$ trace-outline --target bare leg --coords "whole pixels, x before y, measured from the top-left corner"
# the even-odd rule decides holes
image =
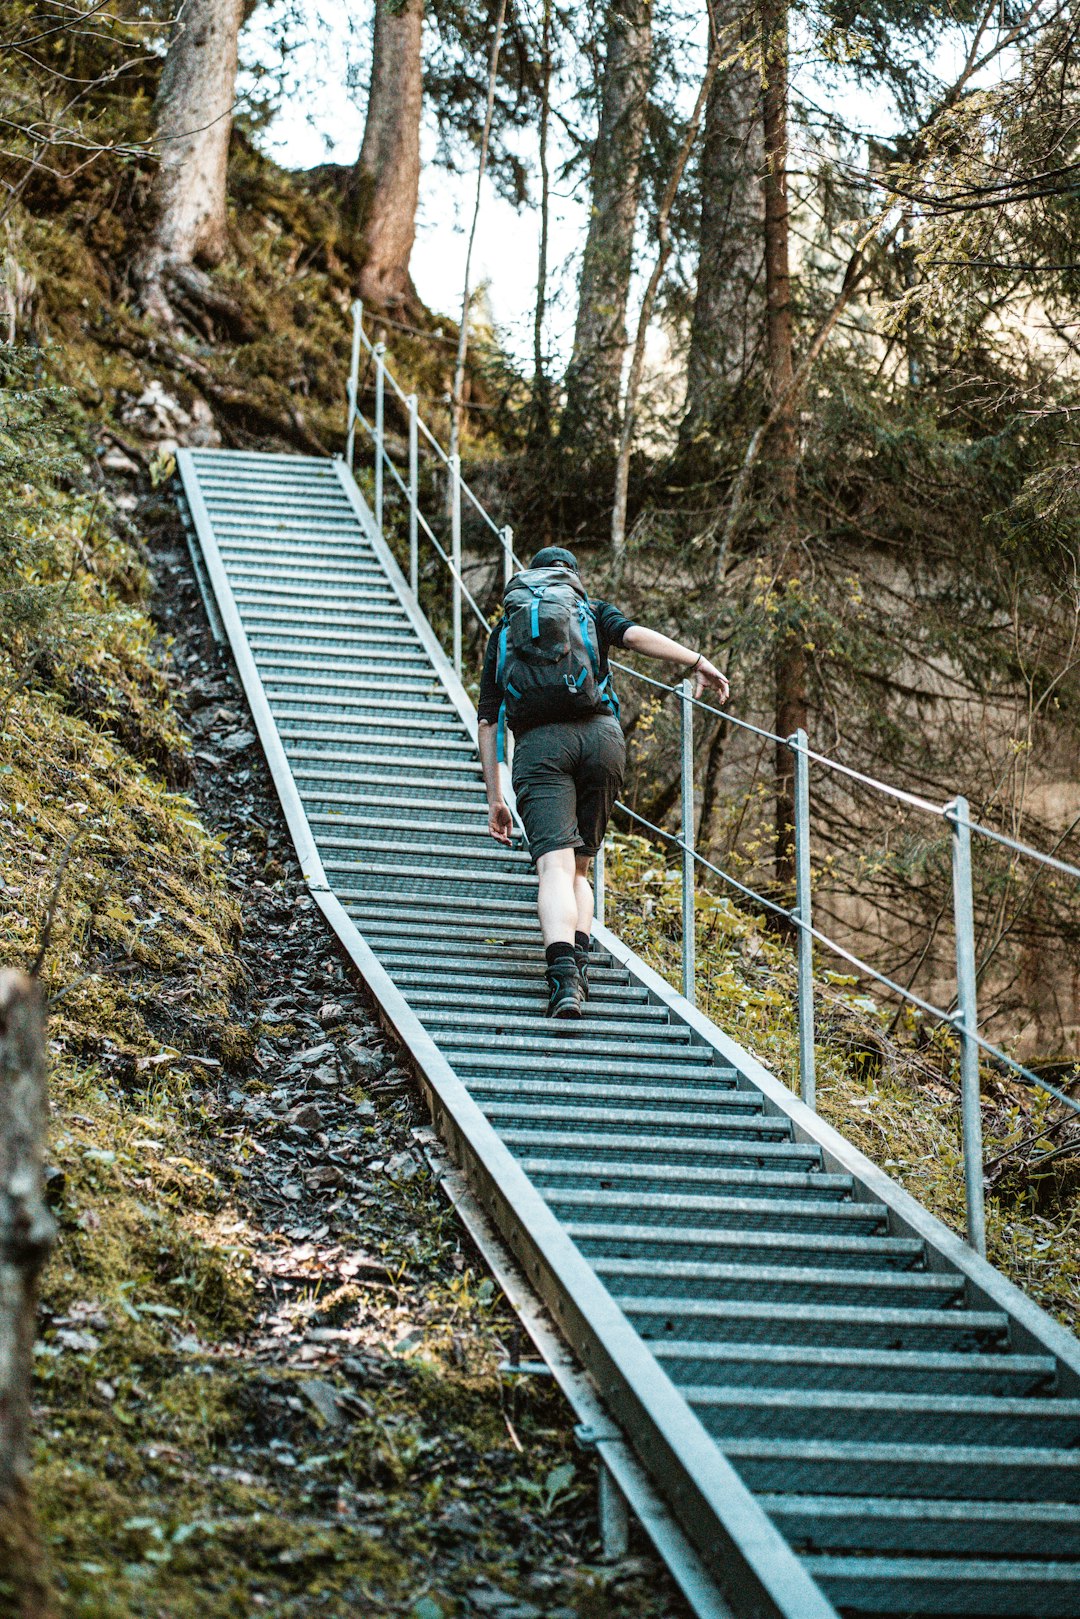
[[[577,912],[576,929],[586,935],[590,935],[594,914],[594,897],[589,875],[592,862],[592,856],[577,854],[575,858],[576,867],[574,885]]]
[[[561,941],[573,945],[578,912],[575,851],[568,848],[549,852],[538,859],[536,865],[539,880],[538,899],[538,913],[545,947]]]

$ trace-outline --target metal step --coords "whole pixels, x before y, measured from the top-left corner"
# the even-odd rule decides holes
[[[1075,1450],[1080,1436],[1080,1402],[1055,1399],[885,1391],[756,1388],[740,1384],[732,1387],[683,1387],[684,1395],[723,1449],[729,1439],[756,1436],[824,1441],[857,1434],[860,1442],[919,1443],[931,1451],[947,1445],[977,1445],[1007,1448]]]
[[[596,1165],[606,1168],[611,1164],[649,1164],[668,1167],[679,1165],[702,1167],[735,1163],[763,1169],[781,1164],[802,1169],[820,1163],[820,1148],[815,1145],[786,1141],[750,1141],[688,1139],[657,1131],[650,1135],[627,1135],[612,1139],[601,1127],[588,1132],[580,1128],[566,1129],[555,1137],[551,1132],[510,1126],[499,1131],[504,1143],[523,1156],[540,1152],[554,1159],[588,1154]],[[535,1058],[528,1064],[531,1070],[550,1059]],[[459,1072],[468,1072],[468,1064],[454,1063]],[[679,1073],[670,1062],[663,1067],[675,1074]],[[656,1076],[660,1077],[663,1065],[655,1064]]]
[[[283,741],[291,748],[322,752],[328,758],[349,760],[356,754],[362,756],[381,749],[386,762],[408,759],[423,769],[480,770],[474,751],[465,745],[433,734],[419,722],[395,729],[365,722],[362,717],[347,715],[340,719],[330,716],[318,717],[314,715],[282,720],[279,728]]]
[[[352,694],[337,690],[308,689],[298,692],[290,688],[278,690],[278,682],[270,681],[264,683],[273,703],[275,715],[279,720],[321,715],[327,710],[338,714],[343,721],[355,716],[368,725],[376,725],[389,731],[430,732],[445,735],[448,742],[473,749],[473,745],[462,730],[459,719],[449,702],[429,700],[376,699],[366,694]]]
[[[1057,1366],[1051,1358],[1003,1353],[937,1353],[927,1350],[894,1350],[732,1342],[698,1343],[691,1340],[655,1344],[653,1353],[677,1385],[777,1387],[795,1390],[828,1389],[1025,1396],[1051,1392]]]
[[[1059,1559],[1080,1558],[1080,1513],[1072,1502],[1032,1501],[980,1501],[882,1497],[808,1496],[767,1494],[759,1497],[759,1503],[799,1550],[872,1552],[893,1551],[927,1554],[987,1553],[995,1557],[1014,1558],[1041,1554]],[[1079,1563],[1074,1570],[1080,1580]]]
[[[667,1112],[704,1109],[734,1117],[762,1118],[761,1101],[736,1089],[734,1071],[719,1071],[725,1076],[718,1082],[704,1086],[696,1075],[680,1083],[654,1087],[649,1081],[621,1083],[585,1080],[559,1087],[557,1105],[568,1109],[608,1102],[615,1104],[633,1103]],[[471,1076],[469,1088],[472,1094],[481,1099],[484,1107],[499,1104],[508,1106],[520,1101],[538,1100],[550,1104],[552,1100],[552,1087],[544,1078]]]
[[[731,1341],[793,1345],[829,1345],[951,1352],[982,1351],[1006,1342],[1009,1319],[1000,1312],[936,1308],[888,1308],[884,1304],[832,1305],[788,1301],[768,1302],[746,1299],[695,1299],[669,1294],[665,1297],[625,1295],[623,1309],[644,1338],[677,1341]],[[802,1485],[766,1481],[752,1486],[764,1490],[803,1489]]]
[[[1080,1504],[1080,1450],[982,1445],[951,1445],[926,1442],[908,1444],[864,1441],[734,1438],[723,1444],[724,1454],[754,1492],[861,1495],[879,1494],[882,1480],[888,1480],[889,1495],[999,1501],[1045,1500]]]
[[[550,1200],[567,1191],[619,1191],[652,1201],[657,1196],[686,1196],[727,1189],[749,1198],[820,1200],[827,1205],[851,1196],[851,1177],[775,1163],[764,1170],[760,1165],[702,1166],[681,1162],[677,1164],[615,1162],[599,1165],[589,1157],[587,1150],[557,1158],[538,1151],[521,1153],[523,1168]],[[537,1148],[550,1147],[549,1141],[540,1141]]]
[[[511,930],[524,938],[540,940],[534,904],[522,898],[507,899],[494,906],[490,897],[479,898],[465,890],[454,896],[453,905],[439,906],[437,921],[444,925],[472,922],[481,928],[487,928],[497,943],[504,931]],[[390,923],[402,921],[426,921],[429,932],[433,918],[431,910],[418,905],[415,897],[398,889],[389,887],[366,892],[350,904],[363,911],[366,925],[377,926],[382,919]],[[425,953],[429,946],[425,938],[421,945]]]
[[[568,1220],[565,1226],[582,1251],[591,1257],[708,1262],[736,1261],[742,1264],[818,1264],[837,1269],[887,1268],[916,1269],[924,1264],[924,1244],[913,1239],[792,1232],[785,1233],[707,1228],[611,1225]]]
[[[550,1053],[571,1041],[575,1053],[593,1052],[599,1055],[633,1055],[639,1058],[658,1057],[665,1061],[674,1049],[707,1067],[711,1065],[712,1054],[705,1048],[690,1046],[688,1030],[683,1025],[634,1023],[630,1014],[622,1021],[605,1020],[602,1030],[590,1026],[589,1008],[586,1004],[581,1020],[551,1019],[547,1015],[477,1018],[467,1013],[438,1010],[430,1014],[429,1026],[442,1032],[441,1043],[451,1050],[483,1049],[495,1041],[502,1053],[537,1052]]]
[[[564,1107],[561,1097],[547,1104],[516,1099],[500,1102],[484,1099],[483,1110],[500,1131],[509,1126],[560,1135],[567,1128],[576,1132],[590,1125],[599,1127],[611,1138],[635,1135],[651,1128],[659,1130],[669,1139],[677,1137],[693,1140],[704,1134],[729,1142],[786,1141],[790,1139],[790,1124],[760,1114],[748,1116],[694,1104],[685,1110],[636,1106],[593,1106],[583,1103],[572,1108]]]
[[[388,586],[358,581],[345,574],[335,583],[317,581],[300,570],[293,570],[285,577],[269,575],[264,569],[247,573],[235,568],[232,572],[233,593],[239,603],[258,605],[264,603],[300,604],[305,603],[360,604],[364,611],[371,610],[380,614],[392,611],[396,618],[403,612],[396,596]]]
[[[1075,1619],[1080,1615],[1080,1568],[1075,1564],[1032,1561],[938,1559],[856,1558],[822,1556],[805,1558],[804,1565],[838,1607],[860,1613],[942,1616],[965,1615],[985,1619]]]
[[[515,1075],[551,1073],[570,1081],[582,1079],[580,1057],[595,1054],[592,1049],[598,1038],[604,1046],[604,1074],[609,1078],[625,1075],[644,1075],[658,1082],[678,1076],[695,1077],[711,1073],[711,1053],[706,1049],[690,1046],[658,1046],[647,1055],[636,1041],[630,1048],[624,1044],[603,1041],[602,1031],[589,1032],[587,1017],[577,1023],[567,1022],[568,1033],[553,1034],[548,1040],[534,1039],[527,1044],[508,1050],[506,1040],[500,1037],[498,1051],[463,1046],[455,1047],[449,1039],[444,1041],[448,1049],[457,1051],[455,1065],[461,1073],[480,1074],[511,1069]],[[610,1053],[605,1049],[610,1043],[615,1049]],[[588,1066],[590,1072],[597,1064],[590,1062]]]
[[[864,1306],[879,1300],[884,1310],[947,1308],[956,1302],[962,1287],[957,1278],[923,1271],[833,1269],[825,1263],[784,1266],[763,1263],[746,1264],[643,1260],[595,1256],[592,1266],[618,1302],[667,1295],[676,1286],[685,1300],[721,1301],[737,1297],[765,1301]]]
[[[456,716],[456,711],[446,695],[424,672],[397,675],[389,687],[383,674],[365,675],[361,673],[341,674],[332,677],[319,675],[307,670],[297,673],[291,661],[286,665],[264,669],[263,684],[267,690],[289,692],[297,688],[305,694],[305,701],[315,701],[314,693],[320,693],[343,700],[345,694],[357,694],[373,712],[385,710],[389,714],[445,712]]]
[[[315,765],[297,764],[293,773],[298,781],[334,784],[330,789],[318,792],[318,802],[361,803],[392,803],[396,806],[413,802],[445,805],[456,810],[458,803],[465,809],[483,805],[482,786],[475,780],[458,776],[434,777],[426,772],[424,778],[403,780],[401,772],[392,773],[375,769],[356,769],[343,778],[340,771],[331,771]],[[394,788],[392,801],[381,789]],[[449,795],[459,795],[456,800]]]
[[[526,963],[508,963],[502,968],[496,963],[489,973],[456,970],[448,965],[442,972],[406,966],[394,971],[395,981],[406,989],[411,1003],[420,1007],[451,1008],[465,1004],[481,1013],[505,1010],[510,1017],[521,1011],[547,1007],[547,983],[541,971],[529,972]],[[649,1022],[666,1022],[670,1015],[666,1008],[648,1001],[646,990],[621,982],[616,969],[590,968],[589,1016],[627,1016]],[[511,973],[510,966],[521,970]]]
[[[651,1193],[646,1200],[632,1190],[561,1187],[547,1189],[546,1200],[563,1223],[596,1221],[611,1226],[622,1222],[647,1228],[660,1225],[667,1231],[684,1225],[706,1230],[732,1230],[749,1233],[759,1230],[810,1234],[819,1230],[871,1235],[885,1232],[888,1216],[884,1206],[843,1200],[831,1201],[800,1196],[772,1197],[766,1188],[757,1196]]]

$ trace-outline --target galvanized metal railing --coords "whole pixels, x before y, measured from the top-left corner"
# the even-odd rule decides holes
[[[972,820],[967,799],[960,793],[943,805],[877,778],[811,748],[804,729],[784,738],[695,696],[689,679],[671,686],[612,659],[612,666],[628,677],[678,700],[680,748],[680,830],[677,834],[651,822],[623,802],[616,808],[679,853],[681,860],[681,943],[683,996],[696,1004],[696,872],[705,870],[796,931],[797,1007],[800,1095],[809,1108],[816,1102],[814,980],[814,942],[938,1023],[952,1028],[958,1038],[967,1241],[982,1256],[986,1251],[985,1197],[980,1098],[980,1053],[1006,1066],[1019,1080],[1046,1093],[1080,1116],[1080,1103],[985,1038],[979,1028],[971,842],[973,834],[1080,881],[1080,868]],[[949,825],[951,844],[951,881],[956,961],[955,1008],[937,1007],[847,949],[813,925],[810,764],[849,779]],[[346,436],[346,461],[352,470],[357,422],[371,438],[374,456],[374,516],[383,533],[385,473],[389,473],[404,498],[408,515],[409,583],[415,596],[419,580],[419,538],[421,531],[450,573],[452,658],[455,672],[460,678],[463,652],[462,609],[466,603],[485,633],[491,626],[463,578],[461,513],[464,496],[500,545],[504,584],[523,564],[513,550],[513,528],[496,524],[462,476],[460,458],[447,454],[419,415],[416,393],[405,394],[385,363],[385,345],[372,342],[363,329],[362,304],[353,305],[353,334]],[[694,848],[694,709],[724,719],[737,728],[790,750],[794,767],[794,823],[795,905],[788,908],[740,881]],[[421,437],[448,478],[449,554],[420,508],[419,449]],[[406,410],[408,426],[407,477],[403,477],[388,451],[385,430],[385,390],[388,385]],[[365,350],[374,362],[374,420],[367,420],[358,407],[360,359]],[[603,924],[607,905],[603,849],[593,865],[596,917]]]

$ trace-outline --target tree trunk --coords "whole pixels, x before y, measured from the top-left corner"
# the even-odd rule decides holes
[[[772,564],[776,601],[774,655],[776,732],[782,739],[806,724],[806,662],[801,624],[800,560],[797,542],[797,493],[798,463],[789,236],[789,207],[787,182],[788,0],[761,0],[762,101],[764,144],[764,229],[766,285],[766,396],[776,409],[763,455],[767,472],[771,526]],[[794,770],[792,754],[783,743],[776,743],[776,872],[778,884],[787,889],[793,880]]]
[[[460,454],[465,398],[465,373],[471,309],[471,265],[481,204],[495,103],[499,64],[508,0],[500,0],[491,47],[485,113],[479,156],[473,213],[466,254],[462,307],[451,394],[451,415],[449,453],[452,459]]]
[[[151,194],[151,225],[134,268],[143,308],[168,324],[175,322],[168,287],[171,270],[218,264],[227,249],[226,180],[236,79],[239,29],[243,18],[244,0],[183,0],[174,27],[156,101],[156,142],[161,154]]]
[[[599,128],[592,167],[591,214],[582,264],[573,352],[567,373],[562,438],[570,446],[611,448],[617,435],[622,372],[626,343],[626,310],[632,268],[634,231],[640,196],[640,157],[646,121],[652,44],[651,0],[613,0],[608,26]]]
[[[763,167],[760,76],[756,67],[732,59],[739,43],[737,14],[728,29],[719,18],[724,62],[715,79],[706,108],[701,164],[701,195],[697,281],[688,352],[685,412],[681,435],[684,443],[713,429],[726,397],[744,382],[762,351],[764,316],[761,282],[762,206],[761,178]]]
[[[531,448],[546,466],[551,434],[551,402],[544,344],[550,223],[550,181],[548,155],[552,61],[551,43],[552,27],[552,0],[543,0],[541,60],[541,99],[539,133],[539,157],[541,188],[540,203],[540,237],[538,253],[537,286],[534,314],[533,349],[534,371],[530,430]]]
[[[44,1200],[43,1171],[47,1109],[44,1015],[37,981],[8,969],[0,973],[0,1577],[15,1593],[14,1619],[45,1619],[54,1612],[29,1493],[29,1438],[37,1279],[54,1240],[55,1226]]]
[[[375,7],[372,70],[364,136],[354,176],[367,254],[358,285],[362,300],[381,309],[397,309],[415,298],[409,268],[414,239],[420,172],[420,127],[423,91],[421,47],[424,0],[378,0]]]
[[[616,460],[611,526],[612,540],[612,582],[616,589],[621,582],[626,550],[626,528],[629,476],[639,394],[644,371],[646,341],[658,291],[671,251],[670,216],[688,159],[693,148],[719,64],[719,46],[714,38],[703,79],[677,155],[671,168],[656,216],[657,255],[643,295],[625,391]]]

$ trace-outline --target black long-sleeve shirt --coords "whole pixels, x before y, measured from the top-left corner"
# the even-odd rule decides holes
[[[596,621],[601,680],[607,677],[609,670],[609,647],[622,647],[627,631],[634,626],[633,621],[614,605],[601,601],[590,602]],[[491,631],[484,659],[477,712],[479,720],[494,724],[498,721],[502,698],[496,679],[499,634],[502,626],[500,621]],[[512,728],[519,736],[532,727],[528,723],[520,721]]]

